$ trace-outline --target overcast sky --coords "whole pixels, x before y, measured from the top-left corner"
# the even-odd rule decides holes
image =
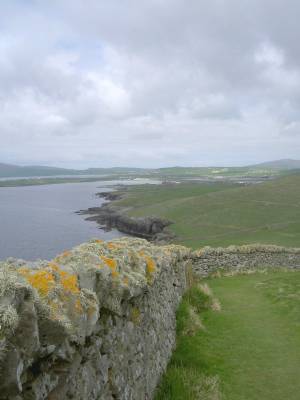
[[[281,158],[300,158],[300,2],[295,0],[52,0],[9,0],[1,2],[0,21],[0,161],[21,164],[42,164],[83,168],[91,166],[147,166],[153,167],[176,165],[204,166],[211,165],[240,165]]]

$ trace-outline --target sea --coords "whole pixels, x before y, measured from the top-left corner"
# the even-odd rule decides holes
[[[144,179],[137,180],[105,181],[56,184],[36,186],[0,187],[0,261],[9,257],[20,258],[27,260],[45,259],[49,260],[58,254],[92,238],[108,240],[125,235],[115,230],[107,232],[101,229],[96,222],[84,220],[87,216],[77,214],[75,211],[100,206],[106,201],[95,194],[99,192],[111,191],[116,184],[131,185],[148,183],[153,184],[159,184],[159,181]]]

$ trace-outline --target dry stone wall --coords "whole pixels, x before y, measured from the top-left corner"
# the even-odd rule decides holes
[[[218,270],[239,270],[275,267],[300,268],[300,249],[288,249],[280,247],[258,245],[222,248],[212,248],[206,247],[194,252],[182,246],[156,246],[142,239],[123,238],[109,242],[93,240],[63,253],[51,261],[26,262],[22,260],[10,259],[0,264],[0,400],[61,400],[65,399],[84,400],[152,400],[155,388],[166,367],[175,344],[175,314],[182,295],[193,279],[191,269],[200,276],[205,276]]]
[[[278,268],[284,267],[294,269],[300,269],[300,248],[288,248],[271,245],[246,245],[242,246],[230,246],[226,248],[217,248],[205,247],[192,253],[192,257],[193,269],[195,273],[201,276],[205,276],[218,270],[242,271],[251,269],[264,268]]]
[[[190,250],[174,245],[158,247],[150,244],[146,240],[125,238],[106,243],[96,240],[81,245],[60,255],[52,261],[27,262],[13,259],[0,263],[0,400],[60,400],[64,399],[87,400],[108,400],[119,399],[142,400],[151,399],[159,379],[165,369],[175,344],[175,312],[187,284],[186,269],[190,259]]]

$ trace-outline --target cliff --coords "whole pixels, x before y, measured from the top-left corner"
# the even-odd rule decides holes
[[[100,207],[93,207],[83,210],[78,211],[78,214],[83,215],[90,215],[85,219],[92,221],[96,221],[103,229],[107,230],[116,229],[121,232],[133,236],[147,239],[156,243],[165,244],[170,242],[175,236],[173,233],[166,229],[173,222],[168,220],[154,216],[134,217],[127,215],[128,208],[116,205],[112,202],[123,198],[129,188],[119,187],[119,190],[110,192],[103,192],[97,193],[98,197],[103,198],[110,202],[102,204]]]
[[[187,284],[186,273],[191,251],[181,246],[156,247],[144,240],[126,238],[106,243],[96,240],[90,241],[60,255],[51,261],[28,262],[11,259],[0,264],[0,399],[7,400],[75,399],[79,400],[106,399],[150,399],[161,375],[165,369],[175,343],[175,312]]]
[[[133,236],[147,239],[156,242],[160,242],[162,241],[167,242],[175,236],[171,232],[164,230],[173,222],[153,216],[145,217],[139,217],[139,218],[128,216],[122,207],[114,206],[110,203],[107,204],[104,204],[100,207],[94,207],[77,212],[82,215],[91,215],[85,220],[96,221],[100,226],[104,226],[106,230],[110,230],[114,228],[123,233]]]

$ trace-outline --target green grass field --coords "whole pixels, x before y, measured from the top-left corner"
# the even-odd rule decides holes
[[[207,281],[214,294],[220,301],[221,311],[217,312],[212,310],[204,294],[195,288],[186,293],[177,313],[177,347],[156,394],[155,400],[284,400],[298,400],[300,391],[300,316],[299,312],[300,302],[300,272],[270,272],[266,274],[258,273],[251,275],[243,275],[211,279]],[[193,334],[187,334],[191,321],[189,310],[192,306],[201,317],[204,328],[200,328]]]
[[[296,247],[300,247],[300,174],[280,178],[261,184],[246,186],[240,186],[222,183],[205,184],[183,183],[176,185],[170,185],[154,186],[146,185],[130,188],[125,198],[116,204],[127,207],[129,215],[136,216],[154,215],[167,218],[175,223],[169,227],[177,236],[176,242],[193,248],[197,248],[205,245],[218,246],[224,246],[235,244],[262,243]]]
[[[170,177],[176,177],[180,178],[189,177],[212,177],[216,176],[231,177],[245,177],[249,176],[254,177],[267,175],[270,176],[275,176],[284,175],[291,172],[292,170],[287,170],[279,166],[274,168],[274,167],[258,165],[252,165],[254,166],[234,167],[179,167],[161,168],[156,170],[152,170],[151,173],[163,176]]]

